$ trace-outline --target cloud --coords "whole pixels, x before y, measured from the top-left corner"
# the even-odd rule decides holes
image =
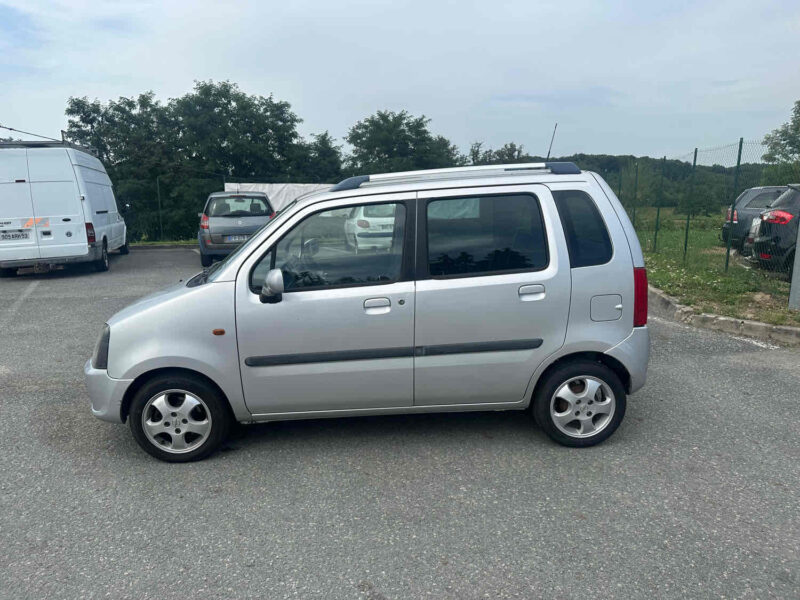
[[[559,121],[558,152],[612,152],[660,155],[689,148],[724,144],[743,136],[755,139],[782,123],[799,94],[800,64],[795,60],[800,21],[800,6],[795,2],[764,0],[756,12],[748,0],[732,0],[723,7],[712,1],[662,3],[531,0],[435,2],[417,0],[259,1],[172,0],[168,2],[64,0],[0,0],[0,117],[14,127],[53,135],[65,126],[64,107],[70,95],[106,100],[153,90],[162,101],[187,92],[196,80],[232,80],[245,91],[289,101],[303,121],[302,134],[328,130],[340,140],[352,124],[379,109],[405,110],[432,118],[431,128],[464,148],[477,139],[495,147],[512,140],[535,152],[547,145],[554,121]]]

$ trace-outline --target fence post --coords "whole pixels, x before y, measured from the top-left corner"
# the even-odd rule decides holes
[[[684,253],[683,260],[684,264],[686,264],[688,245],[688,239],[691,213],[691,209],[693,201],[696,165],[698,149],[696,147],[694,151],[689,194],[687,204],[687,215],[685,227]]]
[[[733,215],[735,208],[741,160],[743,143],[743,138],[740,138],[739,143],[737,161],[734,177],[733,191],[730,208],[730,216],[726,254],[725,267],[725,272],[727,272],[729,267],[729,262],[733,233]]]
[[[789,308],[795,310],[800,310],[800,254],[795,250],[793,270],[792,270],[789,300]],[[798,229],[798,243],[800,243],[800,226]]]
[[[621,203],[622,177],[622,168],[620,165],[619,175],[618,188],[617,193],[617,197],[620,201]]]
[[[638,189],[638,176],[639,170],[638,159],[635,166],[635,177],[633,197],[632,223],[635,230],[636,224],[636,208]]]
[[[163,231],[162,208],[161,202],[160,183],[160,175],[156,176],[157,190],[158,210],[159,220],[160,236],[159,240],[162,241],[163,239]]]
[[[655,225],[654,239],[653,242],[652,251],[655,252],[657,248],[657,241],[660,223],[660,210],[663,203],[663,194],[664,178],[666,162],[666,156],[664,156],[662,160],[662,167],[659,188],[659,192]]]

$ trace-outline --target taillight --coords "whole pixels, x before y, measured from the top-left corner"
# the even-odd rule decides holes
[[[726,217],[726,222],[731,222],[735,224],[738,224],[738,213],[737,209],[733,209],[733,217],[731,220],[731,209],[732,208],[728,207]]]
[[[358,227],[364,228],[368,228],[370,227],[370,223],[366,220],[362,219],[358,219],[356,223]]]
[[[209,219],[208,215],[202,213],[200,223],[200,228],[203,229],[209,229]]]
[[[88,243],[96,243],[96,238],[95,231],[92,223],[86,222],[85,226],[87,238]]]
[[[772,255],[762,252],[760,253],[759,254],[759,258],[763,260],[770,260],[772,259]]]
[[[762,220],[768,223],[775,224],[784,225],[788,223],[793,219],[794,215],[786,211],[780,210],[772,210],[762,215]]]
[[[639,327],[647,325],[648,311],[648,285],[646,268],[642,267],[634,267],[634,300],[633,327]]]

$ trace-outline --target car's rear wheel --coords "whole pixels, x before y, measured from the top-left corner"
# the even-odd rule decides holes
[[[561,365],[552,370],[537,387],[534,396],[532,410],[536,422],[551,439],[565,446],[584,447],[595,445],[610,437],[619,426],[624,416],[626,407],[626,396],[625,391],[616,373],[603,364],[586,360],[579,360]]]
[[[104,240],[102,244],[101,256],[94,264],[95,270],[99,272],[104,272],[109,270],[109,260],[107,244]]]
[[[200,257],[201,261],[201,265],[204,267],[209,267],[213,263],[213,259],[211,256],[204,254],[201,251]]]
[[[187,462],[201,459],[213,452],[226,439],[232,420],[226,401],[214,387],[201,378],[182,374],[159,377],[147,383],[137,391],[132,403],[128,419],[131,431],[138,444],[152,456],[168,462]]]
[[[127,240],[124,245],[119,248],[119,251],[121,255],[128,255],[130,250],[129,251],[129,246]]]

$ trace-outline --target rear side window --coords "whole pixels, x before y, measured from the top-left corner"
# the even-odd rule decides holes
[[[781,190],[772,190],[774,191],[761,192],[748,202],[746,206],[748,208],[765,208],[781,195]]]
[[[606,226],[594,202],[589,195],[582,191],[571,190],[569,191],[554,191],[553,195],[566,238],[572,268],[591,266],[607,263],[612,258],[612,246]]]
[[[452,198],[429,201],[427,207],[427,222],[428,266],[430,275],[436,277],[482,275],[545,269],[548,263],[548,254],[543,222],[537,198],[529,194],[511,194],[486,197]]]

